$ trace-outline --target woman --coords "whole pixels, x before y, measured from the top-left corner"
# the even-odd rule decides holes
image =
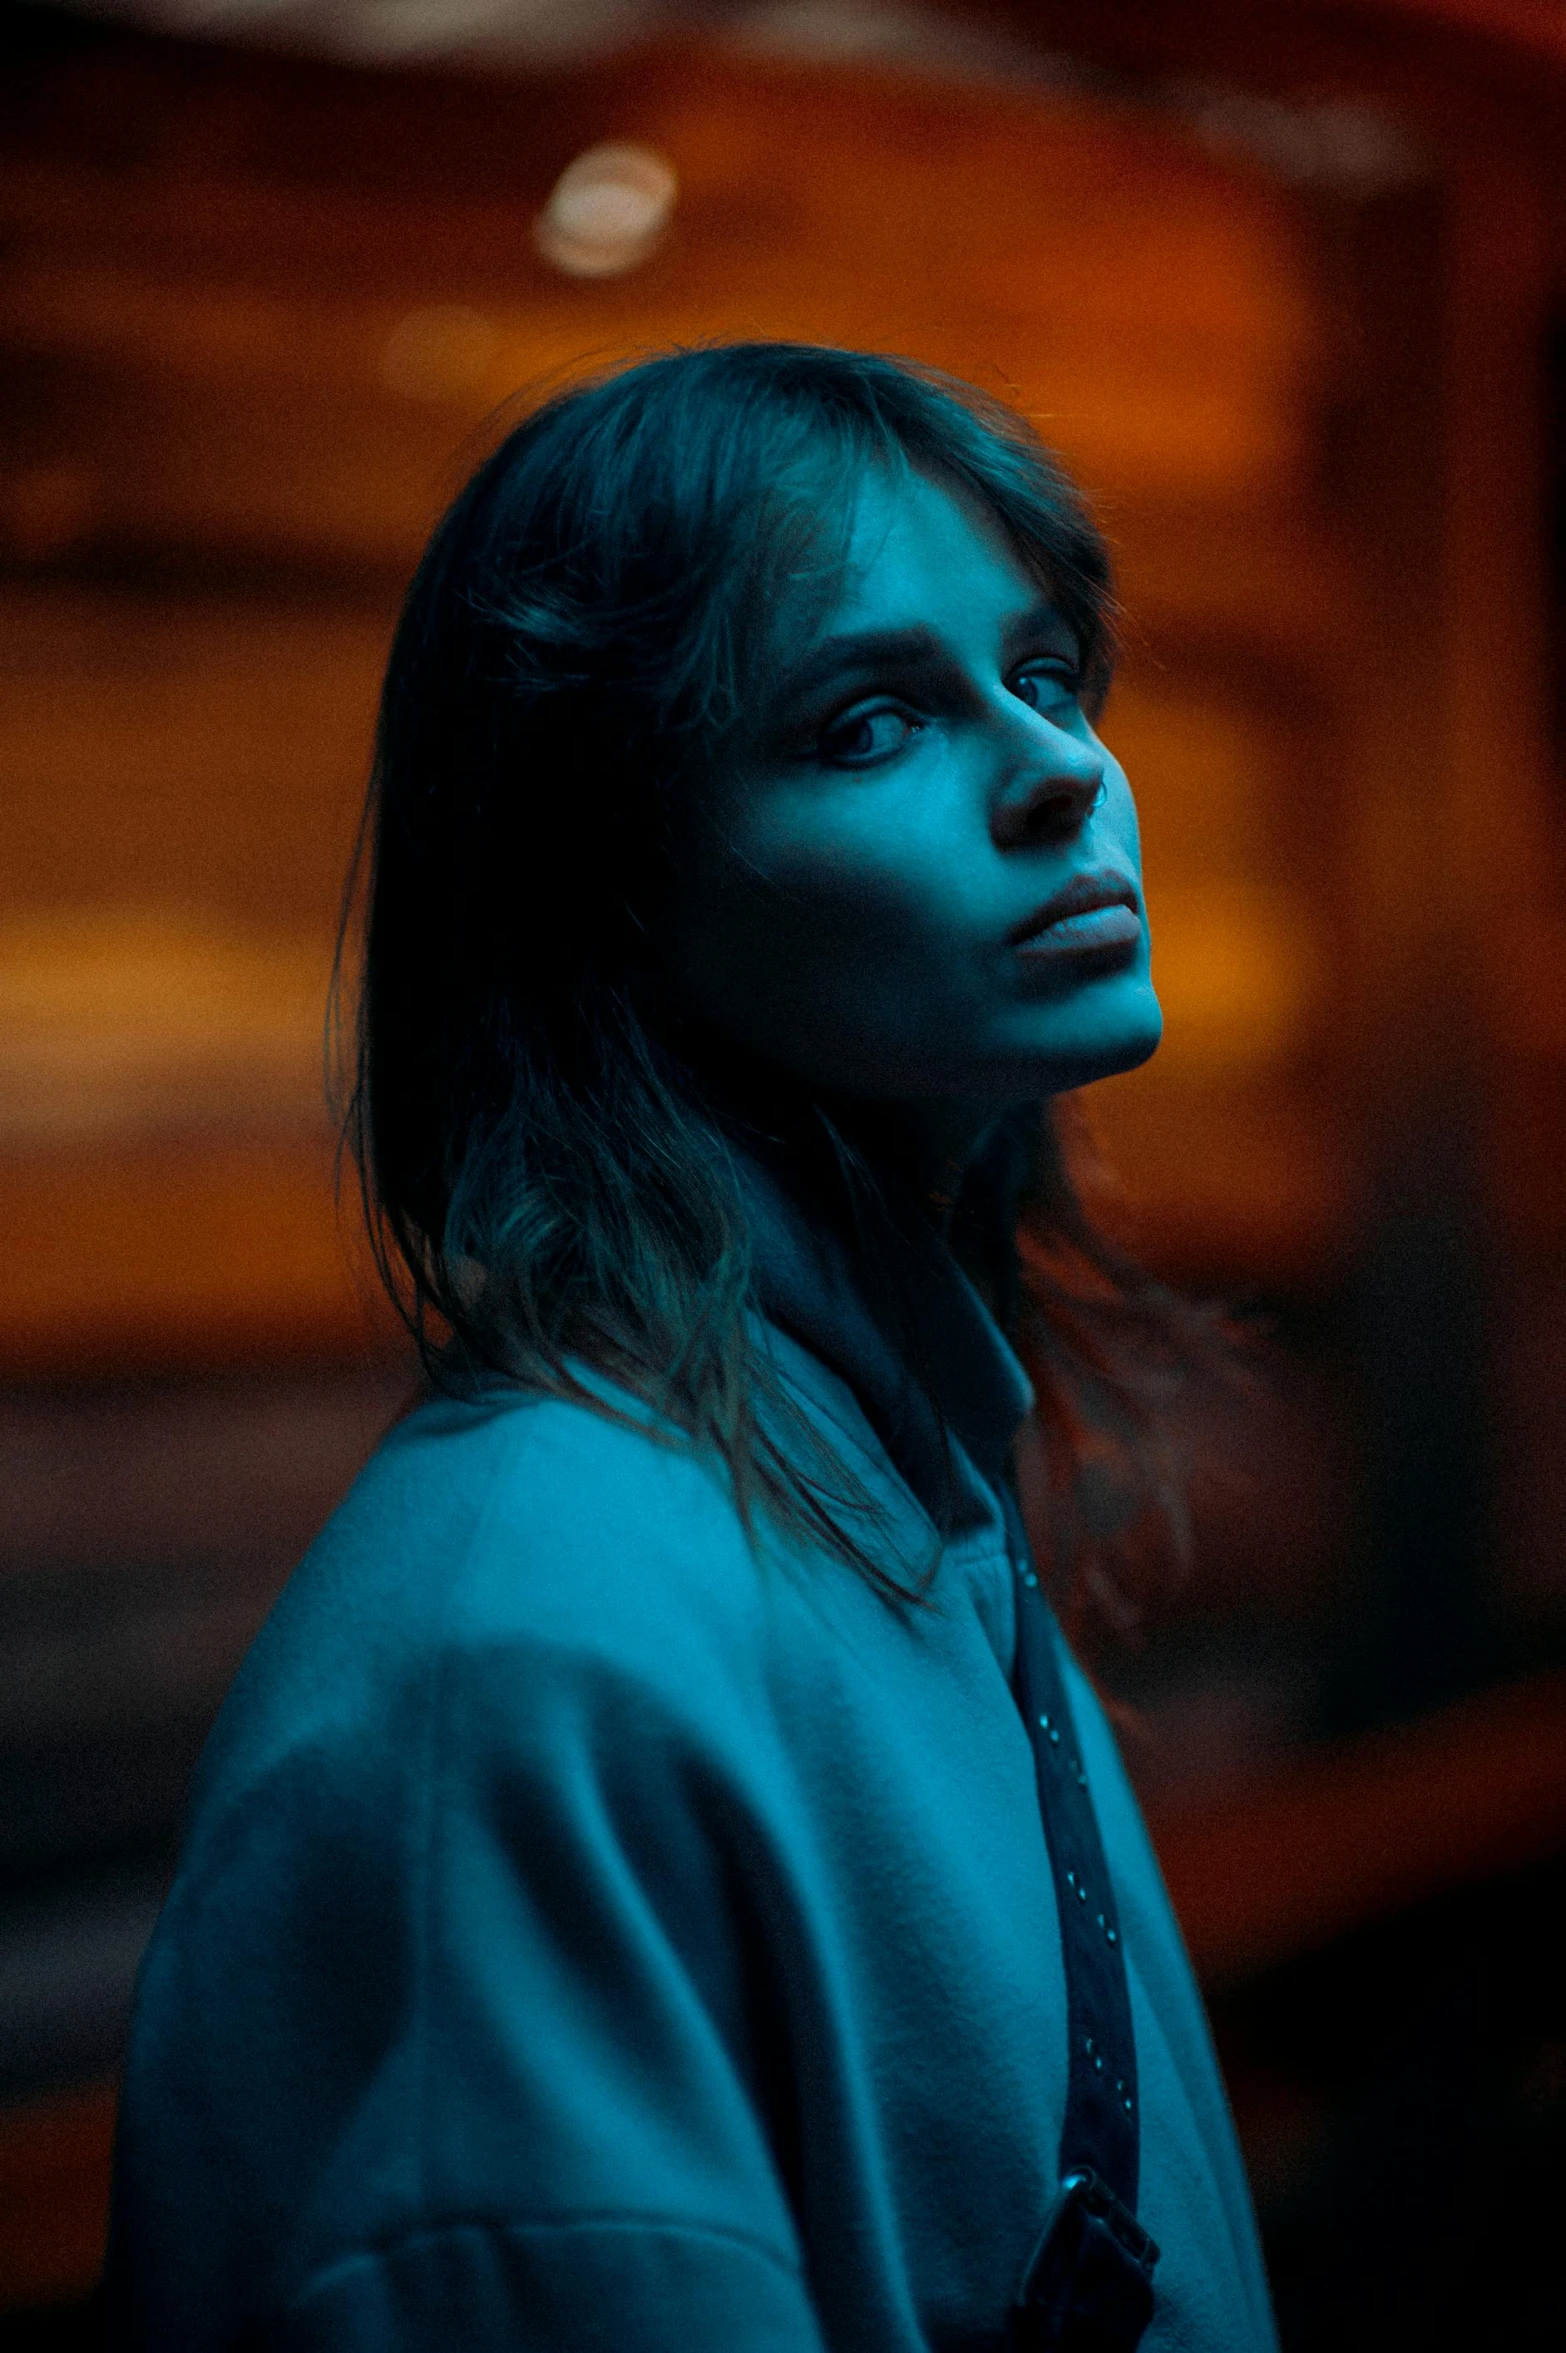
[[[142,1978],[124,2105],[112,2274],[125,2342],[151,2347],[582,2348],[891,2353],[1029,2345],[1255,2348],[1274,2342],[1252,2218],[1198,1997],[1103,1715],[1047,1616],[1013,1501],[1011,1453],[1031,1395],[1003,1325],[1038,1365],[1053,1589],[1079,1609],[1115,1593],[1077,1507],[1090,1452],[1160,1479],[1147,1398],[1180,1338],[1174,1305],[1093,1239],[1040,1104],[1149,1056],[1158,1040],[1129,787],[1091,725],[1110,673],[1108,566],[1079,502],[1024,425],[965,389],[881,357],[760,343],[673,354],[563,395],[515,430],[455,503],[415,579],[392,654],[380,726],[355,1135],[386,1267],[425,1352],[431,1393],[388,1437],[288,1588],[237,1681],[203,1764],[182,1864]],[[1023,1282],[1013,1236],[1026,1202],[1038,1261]]]

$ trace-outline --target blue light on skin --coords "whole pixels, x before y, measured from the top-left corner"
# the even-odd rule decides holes
[[[840,1105],[877,1106],[909,1180],[941,1192],[1000,1111],[1139,1066],[1158,1046],[1162,1017],[1151,982],[1135,803],[1124,773],[1083,713],[1075,638],[981,505],[921,475],[871,467],[859,490],[841,596],[781,651],[781,677],[691,810],[676,845],[675,880],[655,929],[663,959],[687,1002],[726,1038],[797,1075]],[[1109,902],[1037,929],[1039,915],[1067,891]]]

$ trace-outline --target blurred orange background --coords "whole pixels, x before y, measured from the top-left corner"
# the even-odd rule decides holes
[[[654,7],[639,0],[108,0],[0,8],[0,1543],[0,1732],[10,1893],[0,1903],[0,2294],[21,2344],[91,2342],[115,2054],[191,1762],[249,1632],[413,1377],[335,1192],[322,1063],[327,986],[386,638],[422,538],[519,393],[674,340],[770,334],[889,348],[944,365],[1023,407],[1087,486],[1117,550],[1128,654],[1104,727],[1139,791],[1167,1046],[1148,1070],[1092,1091],[1101,1214],[1169,1275],[1264,1311],[1274,1337],[1256,1397],[1192,1401],[1198,1557],[1118,1679],[1172,1885],[1214,1998],[1292,2346],[1414,2341],[1352,2330],[1410,2302],[1409,2269],[1341,2249],[1356,2147],[1392,2149],[1445,2028],[1331,2071],[1316,2046],[1442,1933],[1484,1988],[1501,1964],[1480,1910],[1530,1938],[1557,1898],[1566,1823],[1566,727],[1566,17],[1546,0],[1218,4]],[[571,159],[607,140],[666,158],[679,187],[667,230],[631,268],[573,274],[534,226]],[[1480,2038],[1468,2073],[1516,2094],[1465,2093],[1432,2146],[1562,2150],[1564,2014],[1528,1997],[1502,2054]],[[1525,2283],[1506,2341],[1532,2343]]]

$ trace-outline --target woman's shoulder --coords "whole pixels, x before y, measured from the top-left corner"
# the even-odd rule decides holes
[[[629,1401],[606,1411],[564,1399],[497,1392],[472,1399],[437,1399],[419,1406],[388,1432],[301,1564],[284,1597],[285,1615],[368,1612],[382,1629],[399,1630],[422,1648],[517,1638],[594,1645],[611,1625],[639,1620],[655,1595],[660,1605],[740,1606],[757,1584],[750,1548],[721,1468],[674,1433],[661,1431]]]
[[[525,1695],[542,1681],[637,1685],[650,1702],[684,1710],[688,1694],[754,1680],[759,1664],[766,1581],[718,1466],[649,1427],[568,1401],[508,1394],[424,1403],[388,1432],[284,1589],[231,1691],[214,1751],[247,1754],[252,1769],[279,1746],[360,1754],[435,1686]]]

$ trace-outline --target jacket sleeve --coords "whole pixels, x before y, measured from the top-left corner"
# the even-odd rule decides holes
[[[289,2353],[445,2353],[589,2353],[823,2353],[779,2160],[768,2087],[785,2085],[777,1950],[798,1910],[766,1823],[764,1725],[732,1726],[712,1688],[687,1703],[680,1673],[634,1674],[613,1658],[529,1637],[469,1644],[440,1664],[425,1724],[409,1727],[408,1782],[424,1806],[405,1864],[408,2016],[316,2189],[314,2248],[268,2341]],[[404,2186],[381,2201],[372,2186],[388,2179]]]
[[[797,2273],[764,2247],[690,2224],[586,2218],[548,2223],[475,2223],[412,2234],[390,2247],[346,2259],[321,2275],[292,2309],[278,2344],[299,2353],[500,2353],[566,2353],[802,2353],[819,2353],[821,2342]]]

